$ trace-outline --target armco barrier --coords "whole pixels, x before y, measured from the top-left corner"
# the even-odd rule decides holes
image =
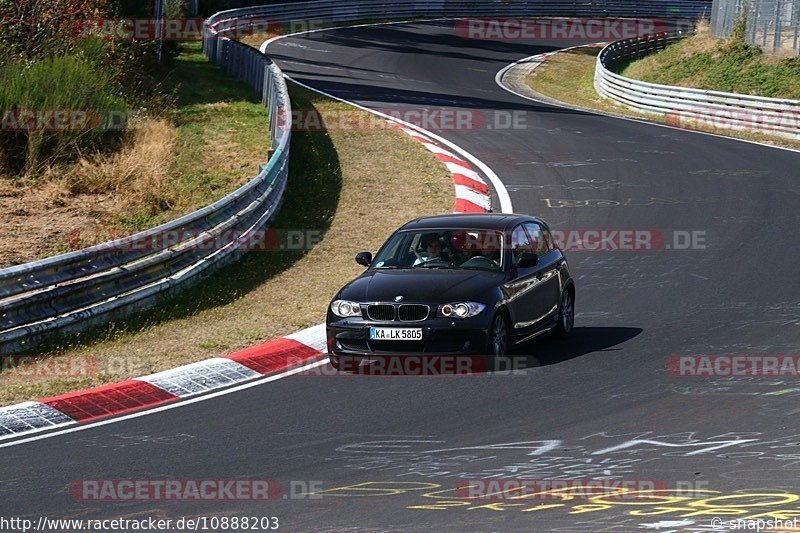
[[[268,5],[236,9],[217,13],[209,19],[209,23],[218,28],[232,29],[241,26],[243,20],[255,18],[282,24],[296,20],[300,28],[310,22],[342,22],[360,20],[380,20],[414,18],[514,17],[527,16],[602,17],[652,17],[693,21],[710,14],[711,0],[468,0],[315,0],[315,1]]]
[[[621,76],[611,70],[624,62],[649,55],[686,36],[679,32],[643,38],[622,40],[610,44],[601,51],[597,58],[594,82],[596,91],[602,96],[641,112],[665,116],[670,124],[685,127],[707,127],[764,132],[789,138],[800,139],[800,101],[786,99],[770,98],[649,83]]]
[[[0,355],[31,347],[42,334],[57,330],[65,332],[76,331],[153,306],[168,293],[201,279],[219,267],[229,264],[241,254],[247,243],[277,212],[281,204],[288,173],[290,130],[280,122],[280,117],[291,116],[291,107],[283,75],[273,63],[257,50],[215,34],[208,37],[219,43],[220,56],[210,58],[261,93],[271,118],[272,156],[256,177],[234,192],[211,205],[166,224],[128,237],[59,256],[0,270]]]
[[[71,332],[108,321],[154,305],[168,293],[202,277],[237,258],[250,235],[265,225],[278,209],[286,184],[290,134],[286,118],[292,116],[284,78],[279,69],[260,52],[229,37],[230,33],[257,20],[284,24],[295,20],[301,28],[312,22],[336,22],[379,19],[550,16],[595,17],[646,17],[694,20],[706,13],[710,6],[709,0],[516,0],[512,2],[477,0],[316,0],[309,2],[278,4],[225,11],[210,17],[204,25],[203,50],[207,57],[260,92],[271,117],[270,128],[274,153],[259,175],[234,193],[205,208],[169,223],[133,236],[60,256],[0,270],[0,355],[29,347],[43,334],[55,331]],[[167,240],[166,235],[179,235],[173,246],[154,251],[147,243]],[[231,231],[238,237],[227,242],[219,237]],[[215,246],[197,246],[205,241],[211,241]]]

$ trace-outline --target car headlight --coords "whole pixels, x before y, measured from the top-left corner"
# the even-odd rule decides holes
[[[337,316],[345,318],[347,317],[362,316],[360,304],[354,302],[342,300],[337,300],[331,303],[331,311]]]
[[[437,316],[451,318],[467,318],[472,317],[482,312],[486,306],[483,304],[475,302],[454,302],[440,305],[437,312]]]

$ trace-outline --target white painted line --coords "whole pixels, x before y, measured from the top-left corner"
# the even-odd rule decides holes
[[[466,200],[483,208],[488,210],[490,206],[490,198],[486,195],[478,193],[466,186],[462,185],[455,185],[456,193],[456,197],[462,199]]]
[[[224,358],[212,358],[207,360],[194,363],[136,379],[147,382],[176,396],[183,398],[206,392],[259,377],[261,374],[233,360]]]
[[[678,127],[644,119],[621,116],[598,110],[572,106],[565,103],[556,103],[549,101],[544,101],[525,94],[520,93],[504,85],[502,80],[506,73],[511,69],[522,63],[538,59],[544,54],[537,54],[517,61],[509,65],[498,71],[495,77],[496,84],[506,91],[522,98],[542,104],[565,109],[582,111],[591,114],[660,127],[675,130],[753,144],[766,147],[799,153],[800,150],[791,148],[767,144],[761,142],[714,133]],[[579,47],[594,46],[591,44],[567,48],[554,52],[547,53],[550,55]]]
[[[49,438],[61,435],[89,429],[96,427],[120,422],[186,406],[195,403],[204,401],[243,390],[288,377],[323,365],[328,363],[328,358],[279,374],[269,376],[223,390],[177,402],[130,414],[97,422],[76,426],[40,435],[33,436],[15,441],[0,444],[0,449]]]
[[[449,171],[453,174],[460,174],[474,180],[485,184],[486,183],[480,175],[470,168],[466,167],[450,162],[445,162],[445,165]]]
[[[513,206],[507,190],[502,181],[492,169],[482,161],[462,147],[432,132],[408,122],[396,118],[386,114],[315,88],[299,81],[284,73],[285,77],[300,86],[337,101],[339,101],[401,125],[409,129],[426,136],[451,149],[460,155],[486,175],[491,182],[500,201],[500,210],[504,213],[513,213]],[[260,49],[262,53],[266,53],[266,49],[269,44],[283,38],[312,33],[340,29],[344,27],[302,31],[292,34],[283,35],[274,37],[262,43]],[[382,25],[386,23],[374,23],[351,26],[347,27],[362,27]],[[389,24],[401,24],[413,21],[403,21]]]

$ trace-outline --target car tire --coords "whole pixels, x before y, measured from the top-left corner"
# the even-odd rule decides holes
[[[505,357],[509,348],[509,321],[504,311],[500,311],[493,317],[489,333],[489,337],[487,342],[485,359],[486,367],[486,371],[492,371],[496,369],[499,359]]]
[[[338,356],[330,355],[329,356],[329,361],[332,367],[337,371],[341,371],[341,365],[340,360]]]
[[[575,311],[574,306],[574,292],[569,289],[565,289],[562,293],[561,301],[559,305],[559,312],[556,326],[553,331],[553,336],[558,339],[568,339],[572,333],[574,326],[574,315]]]

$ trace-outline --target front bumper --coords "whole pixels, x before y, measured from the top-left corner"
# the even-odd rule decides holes
[[[418,322],[383,322],[371,321],[360,318],[341,319],[328,317],[327,328],[327,346],[329,354],[333,356],[359,356],[365,358],[372,356],[439,355],[479,355],[485,353],[489,334],[490,320],[480,315],[467,319],[434,318]],[[422,328],[422,339],[413,341],[399,340],[370,340],[370,327],[393,328]]]

